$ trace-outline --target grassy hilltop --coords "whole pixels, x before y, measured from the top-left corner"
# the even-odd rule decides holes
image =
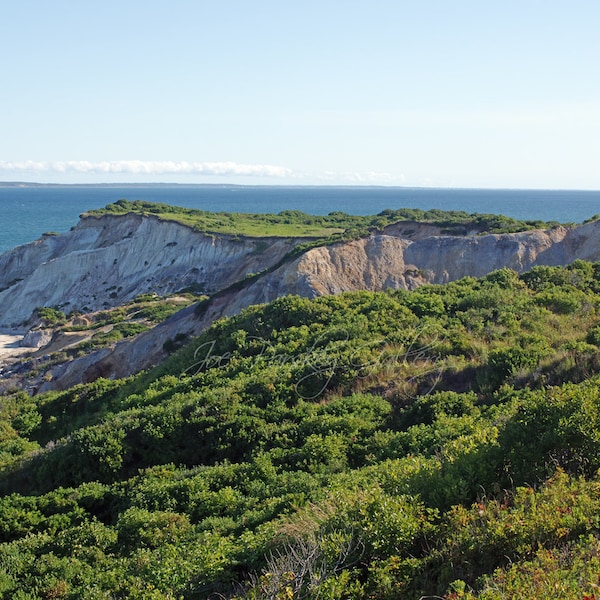
[[[442,286],[425,286],[413,292],[358,292],[309,300],[289,296],[220,321],[153,370],[122,380],[105,380],[35,397],[16,392],[0,398],[0,594],[6,598],[281,598],[525,598],[595,598],[600,584],[600,265],[578,261],[568,268],[538,267],[520,276],[506,268],[481,279],[468,278]]]
[[[522,221],[499,215],[479,214],[470,214],[463,211],[451,211],[411,209],[386,210],[371,216],[359,216],[336,212],[322,216],[306,214],[296,210],[286,210],[276,214],[235,213],[203,211],[144,201],[130,201],[122,199],[101,209],[88,211],[85,215],[98,216],[109,214],[120,215],[130,213],[152,215],[161,219],[177,221],[203,232],[258,237],[305,237],[338,239],[366,235],[370,232],[401,221],[414,221],[435,224],[447,229],[449,233],[463,234],[466,230],[474,230],[483,233],[507,233],[547,227],[556,224],[539,221]]]

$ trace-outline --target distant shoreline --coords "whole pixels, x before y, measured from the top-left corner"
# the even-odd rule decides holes
[[[554,188],[469,187],[406,186],[390,185],[379,185],[367,184],[363,185],[317,184],[248,184],[222,183],[194,183],[172,182],[111,182],[75,183],[29,182],[23,181],[0,181],[0,188],[126,188],[139,189],[158,188],[223,189],[233,188],[280,189],[351,189],[355,190],[366,189],[400,190],[405,191],[418,190],[447,191],[458,192],[462,191],[471,192],[483,191],[488,192],[526,192],[555,193],[566,192],[600,194],[600,189]]]
[[[116,182],[104,183],[100,182],[96,183],[62,183],[40,182],[6,181],[0,181],[0,188],[49,188],[57,188],[66,187],[71,188],[78,187],[91,188],[141,188],[164,187],[198,187],[217,188],[240,187],[249,187],[245,185],[230,184],[192,183],[160,182],[152,183],[120,183]],[[279,186],[258,186],[261,187],[281,187]],[[310,188],[315,186],[306,186]]]

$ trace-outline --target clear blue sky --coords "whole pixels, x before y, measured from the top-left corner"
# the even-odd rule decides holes
[[[0,11],[0,181],[15,180],[60,182],[147,181],[283,184],[376,184],[418,186],[600,189],[600,3],[595,0],[445,1],[421,0],[328,0],[295,2],[263,0],[102,0],[16,0],[4,3]]]

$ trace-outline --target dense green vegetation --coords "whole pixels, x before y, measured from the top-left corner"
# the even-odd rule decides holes
[[[309,300],[289,296],[216,323],[202,336],[186,344],[156,369],[119,381],[105,380],[35,397],[16,392],[0,399],[0,593],[6,598],[279,598],[480,598],[597,598],[600,577],[600,265],[579,261],[566,268],[538,267],[521,276],[505,268],[482,279],[467,278],[447,285],[383,293],[360,292]]]
[[[134,213],[152,215],[164,219],[177,221],[204,232],[248,236],[331,238],[332,241],[363,236],[370,232],[400,221],[426,222],[443,227],[449,232],[459,235],[472,231],[483,233],[503,233],[550,227],[556,224],[539,221],[521,221],[500,215],[472,214],[462,211],[453,211],[410,209],[386,210],[374,216],[358,216],[336,211],[324,216],[309,215],[296,210],[286,210],[276,214],[263,214],[212,212],[138,200],[132,201],[122,199],[101,209],[87,211],[87,215],[121,214]]]

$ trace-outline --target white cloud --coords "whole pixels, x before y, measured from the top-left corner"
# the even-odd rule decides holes
[[[170,176],[174,179],[190,176],[219,177],[223,180],[242,178],[254,178],[277,179],[285,183],[304,184],[357,185],[404,185],[404,175],[377,171],[356,172],[352,171],[342,171],[304,172],[277,165],[263,164],[247,164],[232,162],[152,161],[134,160],[104,161],[6,161],[0,160],[0,173],[5,177],[23,177],[65,181],[71,179],[83,180],[98,179],[105,181],[134,180],[143,181],[152,176]]]
[[[46,174],[50,173],[63,174],[73,173],[86,174],[129,174],[152,175],[207,175],[288,177],[293,174],[292,170],[281,166],[265,164],[241,164],[233,162],[144,161],[140,160],[123,160],[121,161],[103,161],[99,162],[83,161],[58,161],[54,162],[40,161],[0,161],[0,171],[8,173],[37,173]]]

